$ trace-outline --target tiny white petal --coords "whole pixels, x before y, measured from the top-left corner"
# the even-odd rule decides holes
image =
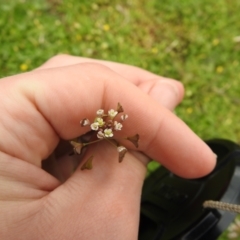
[[[105,123],[102,118],[96,118],[95,122],[98,123],[98,124],[101,128]]]
[[[114,128],[116,131],[120,131],[122,129],[123,125],[122,124],[117,122],[118,121],[114,121]]]
[[[103,109],[99,109],[96,113],[98,116],[102,116],[104,114],[104,110]]]
[[[104,136],[107,137],[113,137],[113,134],[112,129],[108,128],[109,129],[105,129],[104,132]]]
[[[97,134],[97,137],[100,139],[104,138],[104,133],[101,131],[100,130]]]
[[[99,128],[99,123],[97,122],[95,122],[91,124],[91,129],[95,131],[97,131]]]
[[[109,117],[113,118],[119,113],[113,109],[110,109],[108,112]]]

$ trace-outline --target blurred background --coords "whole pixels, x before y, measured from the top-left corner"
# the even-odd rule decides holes
[[[53,56],[61,53],[120,62],[137,66],[167,77],[178,79],[185,85],[186,93],[184,101],[176,110],[176,114],[182,119],[203,139],[218,138],[225,138],[240,143],[240,16],[240,0],[183,0],[179,1],[171,0],[124,0],[95,0],[0,0],[0,78],[34,69]],[[219,239],[240,239],[240,225],[237,221],[235,226],[226,231]]]

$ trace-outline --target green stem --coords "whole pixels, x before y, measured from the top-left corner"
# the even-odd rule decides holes
[[[91,142],[83,143],[83,146],[85,146],[98,142],[102,141],[104,139],[98,139],[96,140]]]
[[[115,147],[118,147],[108,139],[107,138],[103,138]]]

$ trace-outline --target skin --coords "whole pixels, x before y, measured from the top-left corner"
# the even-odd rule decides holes
[[[1,99],[0,106],[1,118],[0,131],[1,135],[0,144],[0,238],[11,240],[22,239],[26,240],[39,239],[137,239],[139,218],[139,206],[142,186],[146,172],[146,165],[150,158],[160,162],[172,171],[180,176],[187,178],[197,178],[209,173],[215,167],[216,157],[203,141],[196,136],[184,123],[171,112],[182,100],[184,93],[182,84],[174,80],[161,77],[138,68],[121,64],[69,56],[61,55],[51,59],[34,71],[5,78],[0,81],[0,91]],[[130,150],[126,155],[122,163],[118,163],[117,151],[105,141],[95,144],[87,149],[83,156],[69,157],[66,141],[86,133],[86,128],[80,127],[79,121],[86,117],[93,120],[96,110],[102,108],[106,110],[115,107],[119,101],[130,118],[124,123],[123,130],[119,133],[119,137],[131,136],[136,133],[140,134],[139,153],[131,144],[123,143]],[[73,159],[83,161],[94,154],[93,170],[80,171],[81,163],[73,174]],[[50,162],[54,149],[57,160],[49,173],[41,168],[43,158]]]

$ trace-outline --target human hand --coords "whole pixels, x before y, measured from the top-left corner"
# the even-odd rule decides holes
[[[157,160],[177,174],[184,177],[200,177],[212,170],[215,164],[215,156],[207,146],[178,118],[166,108],[172,109],[181,101],[183,94],[183,89],[181,85],[173,80],[168,80],[134,67],[105,62],[94,62],[80,58],[64,56],[57,56],[35,71],[6,78],[0,81],[0,93],[2,97],[0,104],[1,117],[0,162],[0,239],[52,239],[137,239],[141,189],[146,170],[145,164],[149,161],[145,155]],[[48,158],[62,139],[68,140],[85,133],[85,129],[80,127],[79,120],[85,117],[91,118],[95,115],[95,111],[100,108],[106,109],[113,108],[119,101],[130,116],[123,129],[123,135],[132,135],[137,132],[140,136],[139,149],[144,155],[134,151],[127,153],[122,163],[118,163],[116,150],[104,142],[99,143],[88,149],[84,156],[94,155],[93,169],[89,171],[82,171],[78,167],[73,174],[66,179],[72,169],[71,164],[73,159],[63,153],[58,154],[59,171],[65,176],[64,183],[40,168],[42,160]]]

